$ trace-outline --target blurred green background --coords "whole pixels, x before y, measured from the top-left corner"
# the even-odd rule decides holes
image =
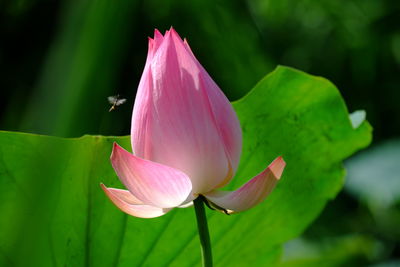
[[[1,90],[0,129],[70,137],[76,137],[86,134],[129,135],[131,113],[137,85],[144,66],[147,50],[147,36],[152,36],[154,28],[164,31],[172,26],[187,39],[197,57],[230,99],[235,100],[247,93],[261,78],[278,64],[287,65],[330,80],[339,88],[351,111],[362,109],[367,110],[367,118],[374,128],[374,141],[372,147],[347,161],[348,175],[344,190],[327,207],[316,222],[300,238],[287,243],[282,261],[284,266],[400,266],[400,18],[400,2],[396,0],[297,0],[256,0],[252,1],[212,0],[179,1],[175,0],[147,0],[95,1],[16,0],[0,2],[0,86]],[[128,102],[115,111],[108,112],[107,96],[119,94]]]

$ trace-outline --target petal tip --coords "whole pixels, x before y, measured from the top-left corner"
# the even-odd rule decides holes
[[[115,141],[113,144],[112,152],[110,156],[110,159],[113,166],[114,166],[115,163],[122,159],[128,157],[126,156],[132,155],[132,153],[126,150],[117,143]]]
[[[170,29],[168,31],[172,33],[173,34],[179,35],[178,34],[175,29],[174,29],[172,25],[171,25]]]
[[[154,29],[154,37],[159,36],[161,35],[162,37],[162,35],[160,31],[158,29]]]
[[[108,187],[103,184],[104,183],[100,183],[100,186],[104,192],[108,195]]]
[[[100,185],[105,194],[109,197],[111,196],[109,195],[110,193],[108,188],[102,183],[100,183]]]
[[[153,47],[154,39],[150,37],[148,37],[148,45],[149,51],[151,51]]]
[[[284,169],[286,165],[286,163],[283,158],[282,156],[278,156],[270,165],[269,168],[276,178],[277,179],[279,180],[282,175]]]
[[[171,27],[169,31],[168,31],[172,37],[175,37],[178,41],[183,42],[182,38],[180,36],[172,26]]]
[[[110,156],[111,161],[113,161],[116,157],[117,152],[118,154],[118,149],[121,147],[115,142],[113,142],[113,146],[111,155]]]

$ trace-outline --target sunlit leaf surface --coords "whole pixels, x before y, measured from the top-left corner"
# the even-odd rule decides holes
[[[0,266],[200,266],[200,253],[193,208],[176,209],[161,218],[153,219],[140,219],[127,216],[112,205],[98,186],[102,181],[109,186],[122,187],[109,162],[113,140],[126,148],[130,146],[128,137],[85,136],[76,140],[9,132],[0,132]],[[344,172],[341,161],[356,151],[368,145],[371,139],[371,129],[366,121],[354,130],[343,101],[337,89],[327,80],[284,67],[279,67],[267,76],[246,96],[234,104],[242,125],[244,137],[244,147],[238,173],[228,188],[236,188],[259,172],[277,156],[282,154],[288,165],[277,188],[265,202],[250,211],[230,216],[210,211],[208,215],[216,266],[265,266],[278,261],[282,243],[299,235],[320,212],[328,200],[332,199],[342,187]]]

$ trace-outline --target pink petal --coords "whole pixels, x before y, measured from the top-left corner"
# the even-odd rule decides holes
[[[162,43],[164,39],[163,35],[156,29],[155,28],[154,35],[155,46],[154,48],[156,52]]]
[[[181,204],[190,197],[192,186],[189,178],[182,172],[176,169],[164,165],[139,158],[130,153],[122,148],[118,144],[114,143],[113,151],[111,157],[112,164],[118,176],[122,182],[134,196],[145,204],[162,208],[167,208],[179,206]]]
[[[155,53],[158,49],[162,42],[164,38],[162,34],[156,29],[155,28],[154,34],[154,38],[148,38],[148,50],[145,67],[145,72],[147,68],[153,57]]]
[[[188,51],[188,53],[189,51],[194,58],[195,58],[194,53],[192,51],[186,38],[185,37],[183,41],[185,46],[185,47]]]
[[[147,55],[145,67],[147,67],[149,62],[150,62],[154,54],[154,49],[155,43],[153,39],[149,37],[148,40],[148,53]]]
[[[200,70],[200,79],[203,85],[204,91],[204,95],[208,98],[211,110],[212,110],[215,120],[217,126],[231,164],[233,174],[236,172],[240,158],[242,146],[242,133],[239,121],[233,108],[229,103],[229,101],[207,72],[195,57],[186,39],[184,39],[184,45],[187,50],[193,57],[194,62],[195,62]],[[228,183],[230,179],[218,186],[221,187]],[[179,37],[179,36],[172,28],[171,30]]]
[[[241,147],[241,132],[239,123],[231,105],[227,99],[201,66],[176,32],[172,28],[164,36],[147,69],[143,73],[136,98],[132,119],[131,138],[133,151],[136,156],[166,165],[182,171],[191,179],[194,193],[201,193],[208,192],[229,182],[235,171],[239,160]]]
[[[242,133],[239,121],[233,108],[229,101],[205,70],[203,70],[200,75],[200,79],[204,89],[204,94],[207,95],[214,118],[226,152],[228,158],[234,174],[236,171],[239,163],[242,147]]]
[[[271,193],[280,177],[286,164],[282,157],[278,157],[262,172],[253,178],[239,189],[235,191],[226,192],[222,191],[214,191],[204,195],[209,201],[226,210],[229,214],[244,211],[251,208],[260,203]]]
[[[113,203],[115,205],[121,210],[126,213],[133,216],[143,218],[152,218],[161,216],[168,212],[171,209],[165,209],[143,204],[137,199],[127,190],[123,190],[111,188],[107,188],[105,185],[101,184],[103,190]]]

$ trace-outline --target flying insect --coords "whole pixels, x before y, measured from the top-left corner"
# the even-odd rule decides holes
[[[119,98],[119,95],[114,95],[116,96],[110,96],[107,98],[109,103],[112,105],[109,110],[109,112],[113,111],[114,110],[119,106],[125,103],[126,101],[126,99],[124,98]]]

